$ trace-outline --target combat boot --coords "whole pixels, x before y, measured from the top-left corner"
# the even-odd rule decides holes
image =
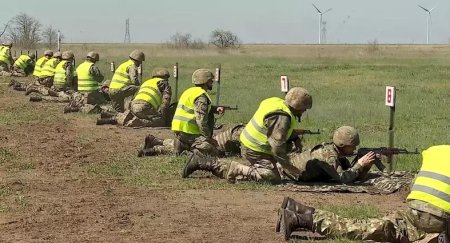
[[[42,97],[38,96],[30,96],[30,97],[29,101],[32,102],[39,102],[43,100]]]
[[[147,156],[151,156],[156,155],[156,151],[152,148],[149,148],[140,150],[139,151],[137,156],[140,157]]]
[[[277,224],[280,224],[280,230],[284,237],[286,241],[289,240],[290,237],[293,231],[297,229],[306,229],[312,231],[314,231],[313,224],[313,219],[312,214],[298,214],[292,211],[280,208],[278,213],[282,216],[279,219],[280,222],[277,222]]]
[[[283,201],[280,208],[282,209],[286,209],[297,213],[300,214],[314,214],[315,210],[315,208],[307,206],[295,201],[295,200],[289,197],[284,197]],[[276,225],[276,232],[279,232],[280,230],[280,221],[279,219]],[[278,218],[282,217],[281,216],[279,213]]]
[[[98,118],[96,124],[97,125],[102,125],[109,124],[113,125],[117,124],[117,122],[116,118]]]
[[[37,89],[38,88],[32,85],[31,85],[27,87],[25,91],[25,95],[28,95],[32,93],[32,92],[36,92],[39,93],[39,90]]]
[[[182,175],[183,178],[186,178],[194,172],[198,170],[202,170],[211,172],[214,175],[221,178],[224,178],[224,174],[225,170],[224,166],[218,163],[217,158],[209,156],[210,155],[204,155],[200,152],[198,150],[194,150],[187,161],[183,170]]]
[[[445,232],[441,232],[438,236],[438,243],[450,243],[450,240],[446,232],[444,231]]]
[[[235,183],[238,176],[242,176],[243,179],[246,179],[256,181],[260,181],[262,178],[256,170],[257,169],[239,163],[234,161],[232,161],[228,170],[226,178],[230,183]]]
[[[9,87],[14,86],[18,83],[17,82],[15,79],[11,79],[8,85]]]
[[[64,114],[72,112],[79,112],[79,108],[78,107],[66,106],[64,108]]]
[[[20,85],[17,85],[13,86],[13,89],[17,91],[26,91],[26,88],[25,88]]]
[[[145,138],[144,149],[152,148],[157,145],[163,145],[163,140],[152,135],[147,135]]]
[[[59,97],[59,92],[55,91],[51,89],[49,89],[48,92],[49,96],[55,97]]]
[[[110,112],[106,111],[101,111],[100,117],[103,118],[111,118],[115,116],[115,113]]]

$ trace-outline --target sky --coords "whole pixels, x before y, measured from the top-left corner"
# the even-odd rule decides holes
[[[210,33],[217,28],[231,31],[239,37],[243,43],[286,44],[318,44],[319,34],[319,17],[312,4],[314,4],[322,11],[332,8],[330,12],[323,15],[323,20],[326,24],[326,38],[323,38],[322,43],[336,44],[364,44],[375,41],[379,43],[426,44],[427,28],[427,13],[417,5],[432,9],[429,44],[450,44],[450,0],[444,0],[283,0],[131,0],[127,1],[111,0],[80,0],[72,1],[50,0],[0,0],[0,26],[16,15],[22,12],[34,17],[44,26],[50,25],[61,30],[65,37],[65,42],[88,43],[119,43],[124,41],[125,33],[125,19],[130,18],[130,31],[131,43],[164,43],[177,32],[191,34],[193,38],[208,41]]]

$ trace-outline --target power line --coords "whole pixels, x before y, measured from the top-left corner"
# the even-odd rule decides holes
[[[124,43],[130,43],[131,41],[130,35],[129,24],[129,18],[127,18],[125,22],[126,22],[126,26],[125,33]]]

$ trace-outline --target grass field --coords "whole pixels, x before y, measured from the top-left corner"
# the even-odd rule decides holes
[[[301,127],[314,129],[319,128],[323,133],[319,136],[309,136],[305,142],[309,146],[329,139],[334,129],[342,125],[352,125],[359,129],[362,139],[362,146],[387,146],[388,138],[387,131],[389,124],[389,108],[384,105],[385,86],[389,85],[397,87],[397,101],[395,121],[395,145],[412,150],[417,148],[421,151],[432,145],[447,143],[450,139],[450,134],[446,133],[450,111],[450,85],[448,80],[450,76],[450,46],[370,45],[357,45],[353,46],[339,45],[276,45],[270,46],[260,45],[244,46],[240,49],[220,52],[216,49],[198,50],[186,50],[170,49],[157,45],[113,45],[80,44],[65,47],[74,51],[79,63],[86,51],[97,50],[101,55],[100,67],[104,73],[109,74],[109,63],[113,61],[118,64],[125,60],[130,51],[136,48],[143,50],[148,55],[144,67],[144,79],[149,77],[153,67],[162,66],[171,70],[176,61],[180,65],[179,84],[180,92],[190,86],[190,78],[193,71],[198,68],[207,68],[214,70],[218,63],[222,65],[221,104],[239,105],[239,111],[227,113],[220,122],[229,123],[247,123],[261,100],[267,97],[276,96],[282,97],[279,80],[281,74],[289,75],[291,87],[302,86],[309,90],[313,96],[313,108],[304,115]],[[417,170],[419,166],[417,156],[397,156],[397,169]]]
[[[177,241],[201,241],[205,235],[221,241],[276,241],[272,230],[277,207],[286,194],[267,184],[243,183],[231,185],[222,180],[208,179],[182,179],[179,174],[184,164],[184,157],[164,156],[149,158],[136,158],[135,154],[147,131],[109,127],[95,127],[95,115],[63,114],[61,104],[32,104],[3,85],[0,88],[0,176],[0,215],[9,220],[0,224],[2,231],[9,232],[6,241],[26,241],[30,239],[59,240],[67,238],[74,241],[81,239],[97,241],[138,241],[156,239],[162,243],[169,234]],[[284,97],[280,91],[279,80],[281,74],[289,75],[291,86],[304,86],[313,95],[313,108],[304,115],[300,127],[307,129],[321,129],[322,135],[305,137],[305,146],[309,147],[330,139],[334,129],[342,125],[352,125],[359,129],[363,147],[387,146],[388,136],[389,109],[384,105],[385,85],[393,85],[398,89],[395,125],[395,146],[423,150],[430,146],[449,142],[448,123],[450,111],[450,46],[368,45],[245,45],[238,50],[220,51],[215,49],[197,50],[168,49],[159,45],[139,44],[131,45],[109,44],[71,44],[62,47],[74,51],[79,64],[88,51],[94,50],[100,53],[99,67],[107,78],[111,78],[110,62],[114,61],[117,65],[124,61],[133,49],[143,49],[147,59],[144,65],[144,79],[149,78],[153,67],[165,67],[171,70],[176,61],[180,64],[179,92],[190,86],[191,73],[198,68],[214,69],[220,63],[222,68],[221,103],[239,107],[238,111],[228,111],[219,123],[247,123],[261,100],[273,96]],[[368,195],[364,197],[352,194],[338,195],[290,194],[316,207],[335,212],[346,217],[362,219],[382,215],[404,205],[404,198]],[[420,165],[421,156],[396,156],[396,169],[417,171]],[[111,227],[117,212],[129,211],[133,227],[121,221]],[[218,232],[207,233],[203,231],[191,232],[191,224],[202,225],[206,223]],[[230,232],[246,233],[259,229],[260,236],[230,238]],[[23,215],[33,215],[37,222],[25,217],[24,223],[16,226],[15,219]],[[82,228],[84,220],[93,218],[92,229]],[[157,228],[164,233],[145,235],[148,228]],[[96,228],[97,222],[104,223],[110,234]],[[30,230],[33,238],[24,237],[24,230]],[[90,204],[84,208],[80,198]],[[100,210],[102,218],[94,217]],[[163,212],[151,211],[158,207]],[[350,242],[344,239],[332,242]],[[215,102],[215,91],[211,95]]]

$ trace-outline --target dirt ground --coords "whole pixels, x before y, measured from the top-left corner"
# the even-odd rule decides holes
[[[217,190],[206,189],[188,190],[133,187],[113,178],[89,176],[85,170],[86,164],[94,165],[126,151],[137,151],[147,132],[143,130],[121,128],[113,126],[95,126],[96,116],[87,116],[62,113],[63,104],[30,103],[23,93],[7,89],[6,84],[1,84],[0,91],[0,116],[11,116],[14,112],[15,107],[30,107],[32,114],[45,114],[37,120],[24,122],[10,118],[0,123],[0,148],[13,154],[12,160],[0,163],[0,212],[0,242],[281,242],[285,241],[274,230],[278,208],[284,196],[290,196],[313,206],[327,202],[346,205],[351,203],[375,206],[385,213],[405,207],[404,194],[398,193],[390,195],[374,195],[350,193],[340,194],[299,193],[282,191],[277,188],[266,190],[237,190],[233,188]],[[170,131],[157,131],[161,136],[170,137]],[[80,134],[90,134],[86,141],[79,141]]]

